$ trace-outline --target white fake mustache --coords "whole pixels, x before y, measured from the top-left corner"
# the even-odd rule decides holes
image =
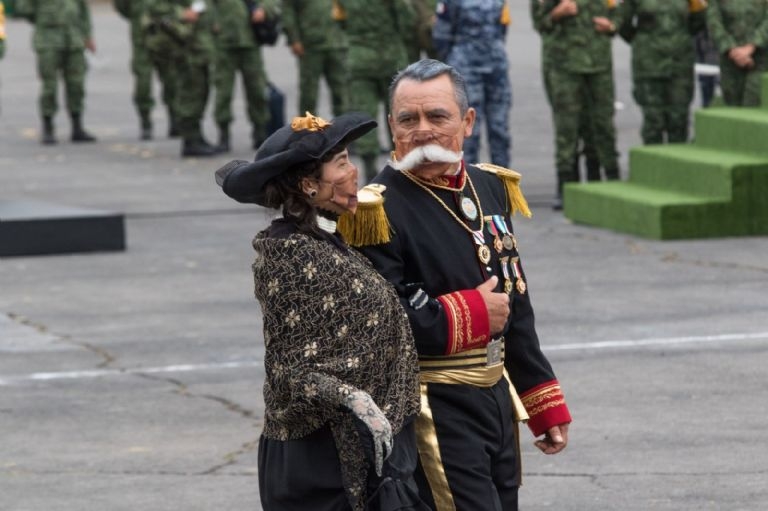
[[[457,152],[451,151],[437,144],[430,144],[414,148],[399,161],[389,160],[388,164],[394,169],[400,171],[409,171],[426,162],[436,162],[455,163],[460,162],[463,156],[463,152]]]

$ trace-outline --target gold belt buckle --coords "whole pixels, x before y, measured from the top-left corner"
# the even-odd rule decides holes
[[[488,343],[487,348],[487,356],[486,367],[490,367],[498,365],[502,363],[502,346],[503,338],[497,338]]]

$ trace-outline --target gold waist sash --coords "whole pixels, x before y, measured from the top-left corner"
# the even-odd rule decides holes
[[[488,388],[494,385],[502,378],[506,378],[508,383],[516,420],[525,422],[529,417],[504,367],[504,348],[501,347],[501,360],[491,365],[487,365],[488,355],[486,348],[480,348],[446,356],[419,356],[420,379],[421,383],[462,384]]]

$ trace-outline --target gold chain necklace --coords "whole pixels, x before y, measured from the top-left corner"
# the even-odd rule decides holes
[[[422,183],[420,179],[413,175],[408,171],[401,171],[405,176],[435,199],[451,216],[459,225],[471,234],[474,241],[477,246],[477,254],[479,259],[483,264],[487,264],[490,260],[491,254],[489,247],[485,243],[483,232],[484,218],[480,201],[475,188],[472,182],[468,172],[466,172],[466,179],[464,184],[469,184],[471,190],[478,209],[480,225],[478,230],[474,231],[438,196],[426,185]],[[463,191],[463,187],[460,189],[455,189],[434,185],[438,188],[445,189],[456,192]]]

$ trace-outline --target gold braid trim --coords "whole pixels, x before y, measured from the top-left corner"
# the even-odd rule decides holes
[[[383,192],[387,189],[382,185],[372,184],[364,187],[358,193],[358,206],[355,215],[345,213],[339,217],[337,228],[349,245],[357,247],[382,244],[391,241],[390,226],[383,206],[384,202]]]
[[[511,213],[514,214],[518,211],[525,216],[530,218],[532,214],[520,187],[521,174],[513,170],[489,163],[477,163],[473,165],[482,170],[496,175],[503,182],[506,191]]]

